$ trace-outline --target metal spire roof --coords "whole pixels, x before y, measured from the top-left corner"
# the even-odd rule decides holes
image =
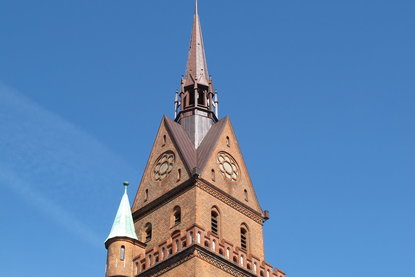
[[[126,237],[138,240],[135,230],[132,216],[131,209],[128,196],[127,191],[128,182],[124,182],[125,189],[118,210],[110,233],[106,241],[112,238],[119,237]]]
[[[207,86],[209,83],[209,77],[206,60],[203,41],[202,33],[198,11],[198,1],[196,1],[193,26],[187,63],[186,70],[184,77],[184,84],[185,86],[197,83],[202,84]]]

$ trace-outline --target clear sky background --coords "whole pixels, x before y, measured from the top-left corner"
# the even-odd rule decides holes
[[[415,0],[289,0],[225,0],[200,0],[200,11],[209,68],[220,97],[220,116],[230,115],[262,207],[271,211],[271,219],[264,224],[266,257],[268,262],[286,271],[289,277],[317,276],[322,277],[415,276],[415,170]],[[134,197],[163,113],[172,118],[174,93],[184,72],[193,16],[193,0],[112,1],[106,0],[34,1],[0,0],[0,216],[1,220],[0,275],[12,277],[29,276],[104,276],[106,253],[103,243],[110,230],[123,190],[121,181],[130,180],[130,201]]]

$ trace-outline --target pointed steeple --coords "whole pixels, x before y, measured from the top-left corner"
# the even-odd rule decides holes
[[[186,86],[197,83],[209,86],[209,76],[208,72],[203,41],[202,33],[198,11],[198,1],[196,0],[193,25],[190,44],[186,69],[184,77],[184,85]]]
[[[196,1],[194,17],[186,70],[181,82],[181,86],[180,93],[176,93],[175,104],[175,120],[183,126],[193,143],[195,148],[197,148],[213,124],[218,121],[217,116],[217,96],[213,86],[212,80],[209,76],[207,66],[198,9],[198,1]]]
[[[110,233],[106,241],[113,238],[118,237],[127,237],[133,239],[138,240],[137,236],[135,232],[134,224],[132,216],[131,209],[127,192],[128,182],[124,182],[125,189],[119,207]]]

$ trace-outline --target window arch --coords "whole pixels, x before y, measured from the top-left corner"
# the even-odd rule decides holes
[[[152,237],[152,225],[151,223],[147,223],[144,228],[145,238],[145,242],[147,242],[151,241]]]
[[[220,225],[220,216],[219,211],[215,205],[211,210],[211,230],[213,234],[218,235],[219,235]]]
[[[176,225],[180,223],[181,221],[181,208],[179,206],[175,206],[173,210],[173,224],[171,225]]]
[[[242,249],[246,250],[248,249],[249,239],[249,231],[247,225],[243,223],[240,228],[241,246]]]

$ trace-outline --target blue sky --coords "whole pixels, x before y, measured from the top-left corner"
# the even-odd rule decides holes
[[[219,93],[221,116],[230,115],[263,209],[271,210],[271,219],[264,224],[267,261],[287,272],[290,277],[313,275],[325,277],[396,275],[415,276],[414,200],[415,192],[415,80],[415,1],[293,0],[230,1],[201,0],[199,5],[209,69]],[[2,0],[0,7],[0,213],[3,227],[0,254],[2,276],[103,276],[106,254],[103,242],[108,234],[123,192],[122,181],[130,180],[130,199],[134,196],[162,115],[172,116],[174,93],[184,72],[192,22],[193,0],[121,1],[54,1],[50,0],[30,1]]]

